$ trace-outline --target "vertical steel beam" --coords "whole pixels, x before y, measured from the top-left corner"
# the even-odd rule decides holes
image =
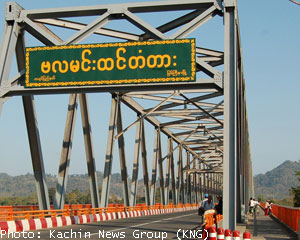
[[[211,177],[211,173],[207,173],[208,187],[209,196],[210,195],[212,195],[212,184]]]
[[[217,192],[217,187],[218,183],[217,182],[217,173],[212,174],[214,175],[214,191],[215,199],[217,199],[218,191]]]
[[[187,203],[191,203],[191,177],[187,170],[186,172],[186,199]],[[188,151],[186,151],[186,163],[187,169],[190,169],[190,156]]]
[[[235,38],[236,40],[235,21],[235,1],[224,0],[225,11],[224,9],[224,36],[225,40],[224,47],[225,45],[224,54],[224,152],[223,169],[224,173],[223,178],[223,227],[227,229],[236,229],[236,151],[235,145],[236,141],[235,130],[236,126],[235,107],[236,93],[235,89],[236,73],[236,58],[235,60],[236,53],[235,51],[236,47]]]
[[[182,146],[180,146],[178,150],[179,152],[179,159],[180,169],[179,167],[181,183],[180,190],[181,199],[181,203],[185,204],[186,203],[185,192],[185,188],[184,183],[185,183],[184,179],[183,166],[183,159],[182,152],[183,154]]]
[[[14,21],[9,21],[11,22],[6,21],[5,24],[3,36],[0,49],[0,89],[5,88],[8,80],[11,69],[12,60],[16,48],[16,54],[18,54],[16,47],[18,48],[18,37],[20,40],[20,36],[21,34],[21,39],[23,39],[23,33],[20,33],[20,28],[16,22]],[[22,70],[23,65],[25,64],[21,62],[26,59],[21,57],[24,53],[19,52],[22,55],[18,57],[17,56],[18,66],[19,70]],[[5,99],[1,97],[0,102],[0,116],[1,118],[2,109]]]
[[[20,34],[20,28],[16,22],[14,21],[10,22],[6,21],[4,31],[3,37],[0,50],[0,86],[3,88],[6,84],[8,80],[11,69],[12,62],[16,47],[18,35]]]
[[[84,139],[86,156],[88,173],[90,187],[91,199],[92,204],[93,208],[99,208],[100,206],[99,195],[99,190],[98,186],[96,168],[95,163],[95,159],[93,151],[92,137],[92,133],[89,114],[88,103],[87,95],[85,94],[81,94],[79,95],[80,105],[81,115],[83,130]]]
[[[195,173],[194,176],[194,181],[193,179],[194,185],[194,202],[197,203],[198,203],[199,199],[199,183],[198,178],[199,180],[198,175],[200,174]],[[195,159],[193,166],[193,168],[197,168],[197,166],[198,159]]]
[[[33,170],[36,184],[38,200],[40,210],[46,210],[50,209],[48,190],[47,186],[43,160],[41,145],[38,126],[36,116],[36,111],[34,101],[34,96],[22,96],[26,122],[29,142],[32,161]]]
[[[198,174],[199,188],[199,196],[198,201],[200,202],[203,198],[203,191],[204,193],[203,186],[203,174],[199,173],[201,174]],[[202,169],[201,162],[199,161],[198,165],[198,169]]]
[[[78,97],[77,94],[71,94],[69,98],[68,110],[64,134],[62,150],[60,160],[56,190],[54,206],[55,209],[64,209],[64,201],[67,185],[69,167],[72,147],[73,142],[73,135],[75,127],[77,108]]]
[[[147,205],[149,206],[150,204],[150,197],[149,180],[148,172],[147,159],[146,143],[145,132],[144,119],[141,119],[142,128],[141,145],[143,169],[144,180],[145,196],[145,200]]]
[[[242,95],[241,86],[242,82],[241,69],[241,60],[239,56],[240,54],[239,47],[239,42],[238,38],[236,39],[237,45],[236,49],[237,47],[236,53],[235,51],[237,61],[236,72],[237,72],[236,77],[236,132],[236,154],[237,158],[236,163],[236,207],[237,207],[236,211],[237,211],[236,215],[237,219],[236,219],[238,223],[242,223],[242,168],[242,130]]]
[[[248,149],[248,145],[246,142],[245,147],[245,165],[244,163],[245,169],[245,200],[246,198],[245,210],[246,214],[249,210],[249,207],[248,202],[252,196],[250,193],[250,164],[248,154],[249,154]],[[247,139],[247,132],[245,138]]]
[[[125,151],[125,145],[124,136],[123,134],[118,137],[118,143],[120,162],[121,175],[123,186],[123,194],[124,202],[125,206],[130,206],[129,197],[129,193],[128,191],[129,187],[128,180],[127,167]],[[118,105],[117,122],[117,132],[118,134],[122,132],[123,131],[122,116],[121,107],[121,103],[122,102],[118,101]]]
[[[113,158],[114,143],[114,139],[116,124],[118,109],[118,100],[117,100],[115,95],[112,95],[111,111],[110,116],[109,128],[106,153],[105,159],[104,174],[104,175],[102,187],[101,198],[101,207],[106,207],[108,206],[109,194],[109,189],[111,177],[112,164]]]
[[[131,206],[135,206],[136,204],[136,195],[138,180],[139,162],[140,149],[141,141],[141,133],[142,123],[140,120],[136,126],[136,130],[135,147],[134,151],[133,168],[132,178],[131,189],[131,193],[130,202]],[[139,120],[139,115],[138,118]]]
[[[180,184],[181,179],[181,171],[180,167],[181,169],[180,161],[181,155],[180,157],[181,153],[181,146],[179,145],[178,147],[177,168],[176,185],[176,203],[177,205],[180,201],[181,191],[180,189],[181,183]]]
[[[175,170],[174,162],[173,147],[173,142],[172,138],[169,138],[169,144],[171,163],[171,172],[172,184],[171,182],[172,186],[172,200],[173,204],[176,204],[176,198],[177,200],[176,191],[176,186],[175,179],[176,181]]]
[[[164,205],[165,205],[164,185],[164,181],[163,166],[162,152],[161,137],[161,132],[159,128],[158,130],[158,157],[157,161],[158,161],[159,172],[160,186],[161,204]]]
[[[34,174],[36,185],[38,201],[40,210],[46,210],[50,209],[48,190],[46,180],[42,151],[40,138],[37,118],[35,104],[33,96],[22,96],[23,103],[28,136]],[[14,50],[15,50],[16,54],[17,66],[19,71],[25,69],[25,47],[24,32],[19,29],[21,28],[17,27],[15,22],[14,29],[14,36],[10,38],[9,48],[7,54],[7,64],[11,64],[11,62]],[[4,82],[8,76],[9,72],[4,72]],[[10,67],[3,62],[3,66],[8,68]]]
[[[169,202],[169,192],[170,178],[171,162],[172,161],[171,156],[173,148],[172,150],[171,148],[171,144],[170,139],[172,138],[168,138],[168,142],[167,147],[168,145],[167,151],[168,151],[166,167],[166,176],[164,189],[165,199],[165,204],[167,205]]]
[[[208,183],[207,178],[207,173],[204,172],[203,175],[203,185],[204,195],[207,194],[208,194],[208,190],[207,181]],[[206,169],[206,167],[207,166],[203,165],[203,169]]]
[[[159,145],[158,141],[159,135],[159,129],[157,128],[155,129],[154,144],[154,148],[153,153],[154,151],[153,158],[152,175],[151,186],[150,201],[151,205],[154,205],[155,203],[156,187],[156,183],[157,167],[157,163],[159,152]]]

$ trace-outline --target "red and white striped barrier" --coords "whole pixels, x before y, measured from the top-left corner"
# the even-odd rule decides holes
[[[233,239],[236,240],[240,240],[240,232],[236,230],[234,231],[233,232]]]
[[[20,220],[0,222],[0,231],[11,232],[33,231],[36,230],[52,228],[78,224],[82,224],[94,222],[106,221],[118,219],[137,217],[144,216],[160,214],[168,213],[179,212],[198,209],[198,207],[182,207],[184,208],[162,209],[154,209],[137,211],[121,212],[115,212],[98,214],[94,214],[75,216],[66,216],[36,219]]]
[[[225,240],[232,240],[232,231],[230,229],[226,229],[225,232]]]
[[[217,236],[216,229],[215,227],[210,227],[208,232],[210,233],[208,235],[210,240],[217,240]]]
[[[218,228],[217,231],[217,239],[220,240],[224,240],[224,229],[222,228]]]
[[[251,240],[251,233],[249,232],[244,232],[243,236],[243,240]]]
[[[212,240],[224,240],[224,229],[222,228],[218,228],[217,231],[215,227],[210,227],[208,230],[208,237],[206,238],[207,235],[206,235],[204,231],[203,238],[203,239]],[[225,232],[225,240],[232,240],[232,236],[233,238],[233,240],[240,240],[240,232],[236,230],[232,232],[230,229],[226,229]],[[244,232],[243,236],[243,240],[251,240],[251,233],[248,232]]]

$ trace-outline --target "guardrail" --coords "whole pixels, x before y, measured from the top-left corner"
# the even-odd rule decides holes
[[[300,212],[300,208],[296,208],[278,205],[277,204],[273,204],[272,207],[272,214],[278,218],[280,220],[285,223],[297,232],[299,232],[299,228]]]
[[[39,210],[39,206],[37,205],[22,205],[14,206],[10,205],[8,206],[0,206],[0,213],[3,212],[23,211],[30,211]],[[64,209],[73,209],[92,208],[92,204],[65,204],[64,207]],[[52,206],[51,204],[50,209],[53,210],[54,208],[53,204]],[[122,205],[120,204],[109,204],[114,206],[117,205]]]
[[[272,215],[273,215],[281,221],[286,224],[291,228],[298,233],[299,231],[300,210],[300,208],[299,208],[284,206],[276,204],[272,204]],[[264,203],[260,203],[260,206],[264,209],[265,209],[265,205]]]
[[[132,207],[126,207],[119,205],[113,207],[101,208],[81,208],[73,209],[51,210],[42,210],[20,211],[14,211],[0,212],[0,221],[7,221],[27,219],[46,218],[58,217],[63,216],[76,216],[92,214],[112,213],[136,211],[148,210],[167,209],[195,207],[198,205],[196,204],[184,204],[186,205],[181,204],[175,205],[171,204],[162,206],[164,205],[156,204],[158,205],[150,206],[143,205]]]

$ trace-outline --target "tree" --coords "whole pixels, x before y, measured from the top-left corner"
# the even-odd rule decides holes
[[[68,204],[79,204],[79,200],[78,202],[79,198],[80,192],[78,189],[76,189],[71,192],[66,194],[65,201]]]
[[[290,190],[290,191],[293,195],[293,199],[294,207],[300,207],[300,186],[296,187],[292,187]],[[297,173],[296,171],[296,175],[298,178],[299,183],[300,181],[300,171],[298,171]]]
[[[262,195],[258,195],[258,202],[265,202],[264,197]]]
[[[51,187],[51,189],[50,187],[48,191],[49,195],[49,199],[51,206],[53,204],[55,200],[56,188],[55,187]]]

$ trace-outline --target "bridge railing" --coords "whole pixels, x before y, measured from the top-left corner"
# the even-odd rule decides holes
[[[299,226],[300,212],[300,208],[296,208],[284,206],[273,204],[272,209],[272,214],[292,228],[294,230],[297,232],[299,231]]]
[[[276,204],[272,204],[272,214],[281,221],[288,225],[288,226],[294,230],[294,231],[299,232],[299,228],[300,212],[300,208],[299,208],[284,206]],[[260,203],[260,205],[263,209],[265,208],[265,204],[264,203]]]
[[[3,212],[23,211],[28,211],[39,210],[39,206],[37,205],[19,205],[17,206],[9,205],[7,206],[0,206],[0,213]],[[92,208],[92,204],[65,204],[64,207],[64,209],[75,209],[88,208]],[[54,206],[52,205],[50,207],[52,211],[54,208]],[[112,205],[116,205],[118,204],[114,204]]]
[[[0,212],[0,221],[7,221],[27,219],[44,218],[49,218],[63,216],[78,216],[82,215],[95,214],[124,212],[137,211],[147,210],[168,209],[181,208],[196,207],[198,204],[181,204],[175,205],[171,204],[167,205],[162,205],[158,204],[153,206],[149,206],[143,205],[131,207],[125,207],[122,205],[118,205],[105,208],[76,208],[72,209],[52,210],[41,210],[19,211],[4,211]]]

